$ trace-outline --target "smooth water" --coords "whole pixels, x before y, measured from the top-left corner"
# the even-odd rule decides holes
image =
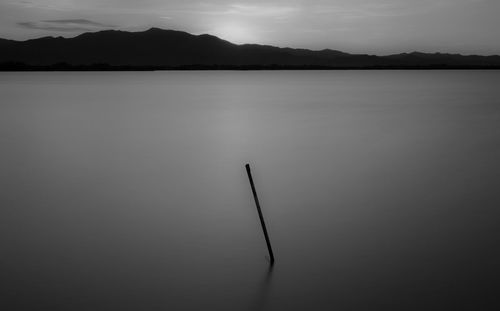
[[[5,310],[440,310],[499,310],[498,292],[500,272],[500,71],[293,71],[221,72],[47,73],[0,73],[0,309]],[[268,269],[267,251],[244,166],[249,161],[276,257],[274,269]]]

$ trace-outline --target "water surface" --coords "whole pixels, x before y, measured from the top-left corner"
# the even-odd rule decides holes
[[[498,310],[500,190],[500,71],[296,71],[220,72],[56,73],[0,73],[0,246],[0,308],[7,310],[442,310],[449,308],[468,310]],[[267,252],[244,167],[250,162],[276,258],[274,269],[268,269]]]

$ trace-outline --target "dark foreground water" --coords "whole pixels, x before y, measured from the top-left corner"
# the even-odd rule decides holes
[[[288,71],[274,72],[45,73],[0,73],[0,309],[8,311],[25,310],[464,310],[499,310],[500,276],[500,71]],[[267,251],[243,164],[250,162],[277,260],[273,269],[268,269]]]

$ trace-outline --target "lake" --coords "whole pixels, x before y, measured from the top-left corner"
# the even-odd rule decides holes
[[[96,72],[0,73],[0,308],[4,310],[468,310],[499,310],[498,290],[500,273],[500,71],[212,71],[174,72]],[[277,261],[270,270],[265,243],[244,164],[249,162]]]

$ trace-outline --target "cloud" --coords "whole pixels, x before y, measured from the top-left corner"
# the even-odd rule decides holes
[[[184,8],[170,10],[170,12],[185,14],[192,14],[202,16],[216,16],[249,17],[253,17],[260,18],[258,17],[273,18],[286,18],[300,13],[299,7],[295,6],[289,6],[265,4],[243,4],[245,3],[229,4],[199,3],[199,4],[188,6]]]
[[[116,27],[113,25],[105,24],[85,19],[60,19],[56,20],[45,20],[37,22],[18,22],[17,25],[25,28],[41,30],[58,31],[72,32],[77,31],[89,31],[96,30],[104,28],[111,28]]]
[[[28,0],[4,0],[8,4],[19,7],[36,10],[64,11],[71,10],[71,2],[62,0],[38,0],[34,1]]]
[[[232,4],[227,11],[224,12],[227,14],[243,15],[250,16],[258,16],[279,17],[288,16],[297,13],[299,10],[295,7],[285,6],[259,5],[237,4]]]
[[[376,2],[360,1],[354,4],[338,3],[327,3],[311,4],[311,11],[315,16],[328,15],[332,17],[349,19],[350,18],[356,18],[379,17],[381,18],[414,15],[419,13],[431,11],[437,7],[446,4],[449,0],[420,0],[418,3],[413,1],[389,0],[381,0]]]
[[[58,24],[71,25],[83,25],[101,27],[115,27],[112,25],[110,25],[96,22],[84,19],[61,19],[57,20],[46,20],[42,22]]]

